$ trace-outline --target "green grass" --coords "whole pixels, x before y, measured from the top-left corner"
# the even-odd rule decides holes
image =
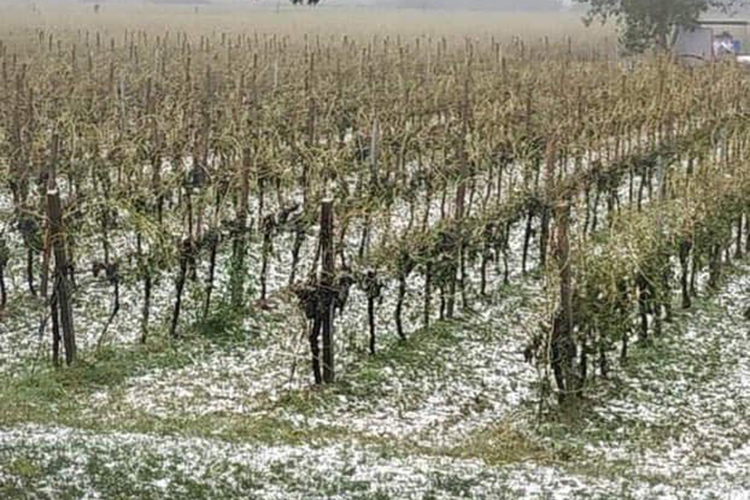
[[[155,336],[148,344],[117,348],[105,347],[97,352],[86,353],[71,367],[55,367],[48,363],[35,364],[5,381],[0,388],[0,405],[7,410],[0,413],[0,425],[6,426],[27,422],[45,423],[54,421],[76,423],[76,414],[81,408],[81,402],[85,397],[98,390],[116,390],[130,377],[159,368],[165,369],[178,368],[189,363],[191,359],[190,350],[183,349]]]
[[[43,364],[34,372],[21,373],[0,389],[0,406],[9,410],[0,414],[0,427],[10,427],[32,422],[43,425],[72,427],[99,433],[118,431],[158,435],[220,439],[232,443],[250,443],[325,446],[332,443],[353,441],[375,447],[385,454],[404,456],[415,454],[482,459],[495,464],[508,463],[539,455],[543,452],[525,435],[496,426],[479,431],[464,443],[449,449],[429,448],[409,442],[398,442],[369,434],[353,432],[348,426],[292,424],[282,413],[309,417],[336,405],[341,397],[364,403],[363,411],[389,392],[388,367],[417,380],[422,375],[442,377],[446,363],[446,353],[468,338],[472,341],[499,341],[504,329],[446,321],[433,323],[430,328],[417,331],[406,340],[390,343],[373,357],[365,354],[331,387],[313,388],[284,392],[278,400],[261,403],[265,411],[250,415],[215,413],[198,416],[175,413],[166,417],[156,416],[135,410],[123,401],[127,379],[158,369],[176,369],[189,365],[194,358],[209,351],[228,351],[238,344],[268,341],[243,330],[238,317],[219,303],[213,314],[193,327],[177,343],[155,333],[144,346],[107,348],[83,357],[75,367],[55,369]],[[87,396],[104,389],[109,396],[100,406],[90,407]],[[283,316],[265,312],[260,320],[272,322],[286,321]],[[502,295],[519,293],[517,287],[510,286],[492,299],[502,301]],[[402,397],[417,399],[401,402],[408,405],[427,395],[409,394]],[[396,335],[389,331],[380,331],[380,337]]]
[[[543,444],[532,434],[506,419],[484,428],[480,429],[459,445],[443,451],[445,455],[457,458],[472,459],[480,459],[490,466],[500,466],[529,460],[533,460],[538,463],[549,463],[557,458],[553,449]]]
[[[479,460],[493,468],[526,461],[562,466],[569,472],[601,478],[628,478],[657,483],[669,478],[634,476],[632,464],[618,459],[599,460],[587,451],[587,445],[608,444],[636,449],[659,450],[692,430],[678,419],[658,425],[648,424],[631,414],[616,418],[599,414],[596,406],[616,398],[638,399],[622,379],[596,380],[588,387],[593,399],[583,399],[576,407],[556,408],[533,430],[522,420],[502,420],[472,433],[466,440],[451,447],[430,447],[353,431],[345,425],[309,425],[284,418],[280,411],[308,417],[336,408],[342,398],[359,403],[365,412],[388,393],[390,377],[405,373],[410,377],[439,376],[446,370],[446,355],[461,342],[499,342],[505,333],[503,326],[441,322],[414,334],[405,342],[394,342],[374,356],[362,356],[334,386],[288,391],[275,401],[267,400],[257,414],[212,413],[198,416],[175,413],[164,418],[133,410],[121,401],[128,378],[157,369],[173,370],[190,364],[196,356],[212,350],[226,351],[238,343],[256,342],[230,314],[217,314],[200,323],[178,343],[154,335],[146,346],[107,348],[82,358],[75,367],[55,369],[46,365],[13,377],[0,388],[0,426],[9,427],[32,422],[50,426],[61,425],[102,433],[117,431],[163,436],[210,438],[232,443],[321,447],[348,442],[367,445],[388,457],[428,456]],[[673,324],[665,325],[664,333],[647,346],[632,346],[628,362],[619,368],[621,373],[640,380],[648,397],[660,394],[678,397],[677,389],[661,382],[675,376],[675,369],[691,384],[706,384],[720,378],[724,361],[719,344],[706,343],[696,352],[680,341],[680,334],[691,321],[709,322],[712,315],[723,313],[711,298],[702,298],[690,312],[677,311]],[[14,450],[9,469],[20,485],[0,486],[0,498],[19,498],[26,486],[38,484],[50,471],[22,450]],[[99,491],[112,493],[111,498],[124,498],[128,495],[149,498],[150,493],[130,484],[118,490],[113,483],[126,480],[110,473],[94,460],[87,465]],[[354,481],[342,485],[320,484],[318,490],[334,495],[343,487],[360,493],[357,498],[388,498],[385,492],[365,491],[367,485]],[[459,497],[473,486],[453,477],[435,477],[432,482],[436,492],[450,492]],[[185,478],[180,491],[199,497],[208,495],[200,481]],[[110,396],[101,407],[89,407],[86,396],[105,388]],[[138,474],[147,483],[159,468],[146,465]],[[417,402],[422,394],[408,394],[400,404]],[[68,491],[61,498],[75,498],[80,492]],[[249,491],[256,479],[243,477]],[[285,476],[282,464],[278,476]],[[268,321],[283,321],[269,316]],[[482,400],[475,402],[481,411]]]
[[[67,426],[102,432],[113,430],[200,437],[212,437],[229,440],[295,444],[332,441],[348,432],[343,428],[300,429],[272,416],[262,417],[217,413],[196,417],[176,414],[167,418],[148,415],[119,404],[126,381],[130,378],[157,369],[178,369],[191,363],[195,355],[207,349],[230,349],[232,339],[240,340],[235,319],[218,315],[197,326],[194,334],[176,343],[159,336],[152,336],[147,344],[128,347],[106,347],[81,357],[73,367],[54,367],[44,364],[13,377],[0,387],[0,406],[5,409],[0,415],[0,426],[7,427],[29,423]],[[304,415],[311,415],[341,395],[363,398],[376,398],[384,380],[382,370],[384,366],[407,366],[416,370],[434,367],[437,351],[453,341],[450,325],[438,323],[435,327],[372,357],[366,358],[354,372],[334,386],[293,391],[283,394],[279,401],[268,403],[268,409],[282,408],[288,412]],[[88,408],[86,398],[98,390],[106,390],[111,398],[100,408]],[[362,435],[363,440],[377,441]]]

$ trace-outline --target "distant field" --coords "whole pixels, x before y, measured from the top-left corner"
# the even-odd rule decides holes
[[[303,32],[319,34],[395,35],[438,34],[442,36],[484,36],[489,34],[501,37],[522,36],[530,41],[546,36],[555,40],[569,35],[578,40],[590,40],[610,31],[601,29],[585,30],[578,14],[568,13],[527,13],[477,12],[331,7],[321,6],[317,8],[295,7],[282,2],[278,13],[273,5],[253,6],[221,3],[208,5],[198,5],[198,14],[192,5],[114,4],[103,3],[99,14],[94,16],[92,3],[73,3],[57,5],[38,4],[36,13],[27,5],[11,5],[5,9],[0,25],[9,30],[33,26],[46,26],[64,29],[140,27],[158,29],[190,29],[199,32],[222,30],[241,32],[263,31],[268,32]]]

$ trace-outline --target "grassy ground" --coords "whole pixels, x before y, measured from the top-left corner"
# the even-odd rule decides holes
[[[730,498],[749,493],[750,373],[748,326],[742,316],[750,281],[745,268],[717,295],[698,303],[693,311],[681,314],[649,348],[634,348],[631,357],[609,380],[597,380],[579,408],[535,418],[534,370],[522,362],[523,325],[536,315],[538,290],[532,280],[496,297],[487,306],[492,313],[474,315],[464,324],[441,323],[352,366],[337,385],[323,390],[305,387],[259,394],[249,403],[238,389],[235,404],[214,410],[205,406],[223,373],[219,366],[204,383],[168,395],[173,411],[157,411],[132,396],[142,380],[168,379],[173,373],[212,363],[262,347],[266,340],[235,331],[229,339],[206,327],[176,344],[155,337],[145,346],[110,349],[86,356],[74,369],[54,370],[41,362],[5,381],[0,391],[0,493],[3,498],[463,498]]]

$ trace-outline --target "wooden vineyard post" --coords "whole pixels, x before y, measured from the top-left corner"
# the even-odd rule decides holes
[[[50,231],[50,239],[55,259],[54,280],[54,297],[51,303],[53,318],[59,318],[59,322],[62,329],[62,335],[66,364],[71,366],[76,360],[76,345],[67,274],[68,263],[62,219],[62,210],[59,191],[55,180],[52,177],[47,193],[47,213]]]
[[[10,250],[2,234],[0,234],[0,319],[2,319],[3,312],[7,304],[7,292],[4,275],[6,267],[10,258]]]
[[[573,332],[572,289],[571,251],[569,236],[570,216],[571,208],[569,199],[562,199],[556,208],[555,219],[556,224],[555,245],[555,257],[559,279],[560,295],[560,302],[558,311],[555,317],[551,342],[551,364],[560,393],[561,401],[569,398],[576,399],[579,385],[574,368],[577,350]]]
[[[245,255],[247,251],[248,208],[249,188],[249,175],[251,164],[251,151],[248,147],[243,150],[240,168],[240,175],[239,198],[237,204],[236,234],[233,239],[232,266],[232,271],[230,279],[231,297],[231,303],[234,310],[239,310],[243,307],[245,290],[245,276],[246,270]]]
[[[328,383],[334,383],[334,349],[333,344],[334,328],[333,321],[334,317],[333,310],[334,303],[333,298],[335,275],[334,229],[333,210],[333,200],[327,199],[322,202],[321,213],[321,219],[320,240],[322,256],[322,266],[320,280],[323,303],[321,303],[323,348],[323,382]]]

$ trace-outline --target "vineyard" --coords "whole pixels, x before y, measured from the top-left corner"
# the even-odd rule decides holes
[[[0,492],[4,498],[654,498],[743,498],[749,490],[750,338],[746,321],[750,274],[750,129],[747,72],[729,62],[686,68],[665,56],[621,57],[609,33],[568,31],[521,37],[484,19],[462,27],[403,25],[380,31],[355,14],[352,26],[332,30],[329,14],[263,14],[247,27],[225,14],[182,13],[171,20],[154,7],[153,18],[123,22],[113,14],[80,13],[75,19],[42,15],[0,21]]]

